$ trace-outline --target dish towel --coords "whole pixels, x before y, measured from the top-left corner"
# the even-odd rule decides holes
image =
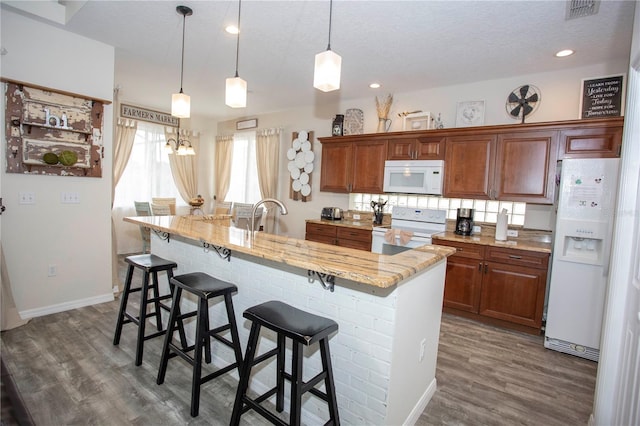
[[[391,244],[399,244],[404,246],[410,241],[413,236],[413,232],[396,229],[390,229],[385,232],[384,238],[386,243]]]

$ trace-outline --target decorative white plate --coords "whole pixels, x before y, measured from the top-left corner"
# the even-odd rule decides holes
[[[302,185],[308,184],[309,180],[309,178],[308,174],[303,172],[299,174],[299,179]]]
[[[297,151],[300,149],[301,145],[301,143],[299,139],[294,139],[292,143],[292,147]]]
[[[295,163],[295,161],[289,161],[287,167],[290,173],[291,172],[295,169],[299,169],[298,168]]]
[[[292,148],[289,148],[287,151],[287,159],[292,160],[294,160],[296,156],[296,150]]]
[[[300,153],[297,154],[295,160],[295,165],[299,168],[304,168],[304,167],[306,163],[305,159],[304,154],[300,152]]]
[[[297,192],[299,192],[301,189],[302,185],[299,180],[298,181],[297,179],[293,181],[292,186],[293,190]]]
[[[308,135],[307,131],[302,130],[298,132],[298,138],[300,141],[304,141],[308,140]]]
[[[300,191],[303,196],[308,196],[311,192],[311,188],[309,184],[304,184],[306,185],[302,185],[301,190],[302,191]]]
[[[304,168],[304,172],[309,173],[313,172],[314,166],[312,162],[308,162],[310,163],[305,164]]]
[[[308,151],[304,152],[304,158],[306,163],[312,163],[315,157],[315,155],[313,151]]]
[[[292,169],[290,172],[291,177],[295,180],[295,179],[299,179],[301,175],[300,171],[301,170],[296,167],[297,168]],[[308,178],[307,179],[308,181]]]
[[[311,150],[311,144],[308,140],[301,143],[301,149],[303,152],[307,152]]]

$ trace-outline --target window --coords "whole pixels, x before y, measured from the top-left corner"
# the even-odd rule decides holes
[[[116,188],[114,202],[114,208],[125,208],[133,210],[133,201],[151,201],[151,197],[175,197],[177,206],[187,205],[182,199],[174,183],[170,168],[168,156],[163,149],[166,142],[164,132],[164,126],[143,122],[138,122],[138,127],[130,158],[123,174]]]
[[[229,189],[224,201],[254,204],[260,200],[261,196],[257,172],[256,151],[256,132],[243,132],[234,134],[233,149],[233,156]]]

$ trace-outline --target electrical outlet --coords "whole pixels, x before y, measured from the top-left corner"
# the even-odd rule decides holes
[[[57,275],[57,266],[54,264],[52,264],[48,266],[48,277],[53,277]]]
[[[507,230],[507,236],[514,237],[518,237],[518,231],[516,230]]]
[[[20,192],[19,195],[19,204],[35,204],[35,193],[33,192]]]
[[[423,338],[420,343],[419,358],[419,362],[422,362],[424,358],[426,346],[426,338]]]
[[[360,214],[353,214],[353,219],[356,220],[360,220],[361,217]]]
[[[78,192],[61,192],[61,203],[68,204],[79,204],[80,202],[80,197]]]
[[[475,225],[474,225],[472,229],[472,232],[476,234],[481,233],[481,226]]]

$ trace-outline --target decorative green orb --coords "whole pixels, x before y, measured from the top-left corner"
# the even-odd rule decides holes
[[[75,164],[77,162],[78,158],[76,153],[72,151],[67,150],[60,152],[59,159],[60,163],[65,166],[71,166]]]
[[[57,155],[55,153],[51,152],[48,152],[43,155],[43,160],[46,164],[53,165],[58,163],[59,159]]]

